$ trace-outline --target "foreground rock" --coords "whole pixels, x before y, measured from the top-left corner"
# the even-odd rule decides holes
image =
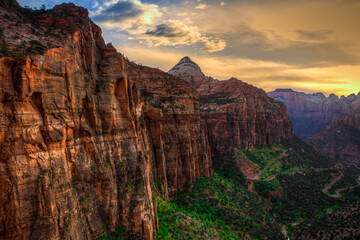
[[[23,48],[18,55],[20,40],[6,36],[1,37],[7,47],[7,51],[3,51],[0,61],[0,239],[94,239],[106,230],[113,230],[120,224],[148,239],[153,239],[158,224],[153,201],[154,190],[158,186],[164,195],[171,194],[203,176],[211,176],[210,150],[201,127],[197,95],[185,81],[171,77],[172,84],[178,87],[165,92],[164,87],[171,88],[167,83],[170,76],[159,71],[128,64],[111,44],[105,45],[100,28],[90,21],[87,10],[71,4],[63,4],[49,11],[35,12],[23,9],[14,1],[1,1],[0,12],[7,13],[11,18],[1,18],[6,33],[10,34],[14,23],[18,22],[19,31],[24,31]],[[149,86],[149,92],[159,100],[157,107],[151,105],[156,99],[145,103],[133,79],[142,86]],[[23,11],[32,14],[34,22],[28,21]],[[49,45],[46,41],[55,42],[57,46]],[[144,77],[136,77],[135,73]]]
[[[271,98],[262,90],[234,78],[224,81],[220,81],[204,75],[199,67],[190,58],[185,57],[173,68],[169,72],[169,73],[182,78],[189,82],[198,92],[200,97],[200,103],[201,115],[207,130],[210,144],[212,152],[216,154],[224,154],[229,152],[234,147],[246,149],[250,149],[255,145],[265,145],[274,142],[279,142],[281,138],[291,138],[293,134],[291,121],[287,115],[285,105]]]
[[[293,123],[295,135],[296,135],[303,139],[306,139],[319,132],[325,128],[335,118],[344,116],[345,114],[350,113],[360,106],[360,92],[358,95],[352,94],[347,97],[342,96],[341,98],[333,94],[326,98],[323,93],[306,94],[302,92],[297,92],[290,89],[278,89],[272,92],[268,92],[269,96],[281,102],[285,103],[289,116]]]

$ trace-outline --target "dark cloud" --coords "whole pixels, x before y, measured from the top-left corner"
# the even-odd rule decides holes
[[[159,37],[164,37],[171,38],[182,37],[188,35],[188,31],[183,31],[185,30],[176,27],[165,24],[160,24],[156,26],[155,30],[148,30],[146,33],[147,35]]]
[[[328,42],[313,44],[294,42],[290,46],[280,49],[276,49],[264,52],[271,60],[276,61],[285,62],[289,64],[293,64],[298,65],[304,67],[326,67],[342,65],[358,65],[360,62],[359,56],[351,53],[344,43],[336,43]]]
[[[126,19],[136,17],[141,15],[144,11],[144,10],[139,7],[140,6],[134,4],[133,2],[122,1],[115,4],[104,10],[99,14],[93,17],[93,20],[99,22],[121,22]]]
[[[324,29],[320,30],[314,31],[296,30],[294,31],[298,34],[298,38],[302,40],[327,40],[332,33],[333,35],[333,31]]]
[[[354,53],[352,49],[354,49],[356,43],[327,41],[293,41],[281,37],[270,31],[260,31],[247,26],[239,26],[238,31],[232,34],[224,36],[224,40],[227,42],[229,47],[216,55],[227,56],[240,57],[258,60],[271,61],[285,63],[301,67],[328,67],[342,65],[356,65],[360,64],[360,56]],[[323,39],[329,36],[332,32],[328,30],[322,30],[313,32],[301,31],[297,30],[298,34],[301,34],[303,38],[315,40],[316,39]]]

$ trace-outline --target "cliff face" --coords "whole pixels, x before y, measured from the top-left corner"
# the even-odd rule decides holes
[[[141,67],[127,61],[126,69],[130,78],[137,84],[146,104],[145,114],[150,128],[151,137],[153,141],[156,161],[154,171],[163,192],[174,194],[177,189],[183,190],[187,183],[191,183],[197,180],[202,176],[209,177],[212,175],[212,168],[210,150],[204,126],[202,126],[199,109],[198,93],[185,81],[156,69]]]
[[[71,4],[63,4],[50,11],[31,12],[35,18],[37,27],[35,32],[28,31],[32,23],[26,23],[18,29],[25,32],[23,51],[16,55],[20,45],[15,38],[1,37],[8,49],[2,56],[14,56],[0,58],[0,239],[93,239],[106,230],[112,230],[120,224],[152,240],[157,227],[157,219],[154,209],[152,188],[156,189],[156,181],[165,195],[174,193],[175,189],[181,188],[203,176],[212,174],[208,143],[201,130],[197,96],[186,83],[174,77],[173,84],[178,86],[179,95],[173,96],[163,91],[166,74],[156,70],[129,65],[111,44],[105,45],[99,28],[89,20],[87,10]],[[172,103],[161,102],[160,109],[144,102],[136,85],[131,79],[143,85],[154,71],[159,75],[151,84],[152,94],[172,99]],[[1,19],[10,35],[14,22],[23,21],[22,8],[13,1],[0,3],[0,12],[7,12],[11,18]],[[46,45],[47,41],[56,42],[56,46]],[[49,28],[54,33],[47,36]],[[145,75],[135,76],[135,72]]]
[[[287,115],[284,104],[269,98],[264,91],[234,78],[224,81],[219,81],[210,77],[205,77],[198,66],[187,57],[185,57],[172,69],[168,73],[181,77],[189,82],[198,91],[200,98],[200,106],[202,119],[207,129],[210,145],[213,153],[218,154],[225,154],[232,150],[233,147],[249,149],[258,144],[261,145],[269,144],[273,142],[279,142],[281,137],[287,138],[291,138],[293,135],[291,122]]]
[[[295,134],[301,138],[306,139],[324,129],[335,118],[344,116],[344,115],[353,111],[360,105],[360,93],[357,95],[353,94],[346,97],[343,96],[340,98],[332,93],[329,97],[325,97],[322,93],[308,94],[294,91],[290,89],[278,89],[275,91],[267,93],[272,98],[285,103],[289,116],[293,122]]]
[[[337,118],[332,121],[324,130],[317,134],[312,137],[307,141],[325,154],[333,158],[336,158],[345,161],[360,163],[360,108],[359,108],[350,114],[347,114],[341,118]]]

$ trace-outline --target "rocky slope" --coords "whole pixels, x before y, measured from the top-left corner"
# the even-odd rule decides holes
[[[130,64],[119,54],[111,44],[106,45],[101,36],[101,29],[89,20],[87,10],[72,4],[63,4],[51,10],[34,11],[20,7],[15,1],[0,1],[0,19],[2,23],[0,73],[0,239],[96,239],[98,235],[107,230],[112,230],[120,224],[148,239],[153,239],[158,224],[153,201],[154,190],[159,189],[165,195],[171,194],[203,176],[212,175],[209,146],[201,127],[197,95],[185,81],[170,76],[159,71]],[[148,92],[140,91],[134,82],[142,86],[148,86]],[[170,80],[175,88],[168,91],[164,88]],[[154,95],[154,100],[144,101],[141,92],[146,97]],[[16,33],[21,33],[21,37],[16,37]]]
[[[169,71],[169,73],[182,78],[189,82],[198,92],[200,97],[200,103],[201,115],[207,130],[210,144],[212,152],[216,154],[224,154],[229,152],[234,147],[246,149],[250,149],[255,145],[262,145],[269,144],[273,142],[279,142],[281,138],[291,138],[293,134],[291,122],[287,115],[285,105],[268,97],[264,91],[234,78],[224,81],[220,81],[204,75],[198,65],[193,62],[189,57],[184,57],[180,62]]]
[[[341,98],[333,94],[326,98],[323,93],[306,94],[302,92],[297,92],[290,89],[278,89],[268,93],[269,96],[281,102],[285,103],[289,116],[293,123],[295,135],[296,135],[303,139],[306,139],[324,129],[331,121],[337,117],[341,117],[353,111],[360,106],[360,92],[356,95],[352,94],[347,97],[341,96]]]
[[[317,134],[312,137],[307,141],[325,154],[333,158],[336,158],[345,161],[360,163],[360,108],[359,108],[350,114],[347,114],[341,118],[337,118],[332,121],[324,130]]]

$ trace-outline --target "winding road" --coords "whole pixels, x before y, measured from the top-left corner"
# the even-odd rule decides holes
[[[273,159],[264,169],[255,174],[249,175],[247,178],[250,180],[259,180],[259,177],[273,164],[276,160],[277,159]]]
[[[276,159],[272,159],[269,164],[266,165],[264,169],[260,170],[258,173],[254,174],[248,176],[247,179],[252,180],[259,180],[259,178],[274,162],[278,159],[274,158]],[[287,156],[287,153],[288,149],[287,149],[283,151],[280,155],[281,158]],[[269,181],[274,178],[277,174],[275,175],[270,176],[264,181]]]
[[[345,175],[341,172],[340,172],[339,176],[338,176],[335,178],[327,185],[325,187],[322,191],[323,193],[327,193],[330,188]]]
[[[327,185],[326,184],[325,188],[321,191],[325,193],[330,197],[337,198],[341,198],[343,197],[340,192],[344,191],[348,189],[352,189],[356,187],[360,186],[360,181],[358,181],[358,184],[354,186],[350,186],[338,189],[335,192],[335,194],[329,194],[328,191],[335,183],[341,179],[344,175],[341,171],[339,176],[338,176],[334,179]]]

